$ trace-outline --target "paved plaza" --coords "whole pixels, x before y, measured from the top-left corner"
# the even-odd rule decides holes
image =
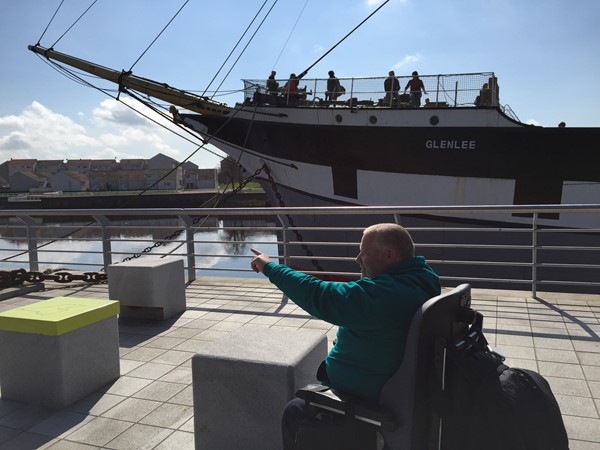
[[[284,300],[281,292],[263,278],[227,278],[203,277],[186,286],[187,311],[176,318],[162,322],[123,322],[119,324],[121,378],[82,400],[61,410],[53,410],[0,398],[0,450],[50,449],[54,450],[89,449],[131,449],[182,450],[194,448],[191,358],[198,350],[238,328],[246,326],[275,327],[289,330],[318,329],[327,333],[330,346],[335,334],[335,327],[311,317],[291,302]],[[489,342],[507,356],[507,365],[535,369],[548,380],[559,402],[569,436],[571,450],[600,450],[600,295],[540,293],[535,300],[530,292],[472,289],[472,306],[484,314],[484,326]],[[67,285],[47,285],[44,291],[25,293],[0,301],[0,311],[59,296],[108,299],[108,285],[71,284]]]

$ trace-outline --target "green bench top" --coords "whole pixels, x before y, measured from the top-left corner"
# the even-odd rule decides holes
[[[99,321],[119,314],[119,302],[112,300],[104,300],[85,298],[63,297],[57,297],[25,306],[5,311],[0,313],[0,330],[54,336],[59,336]]]

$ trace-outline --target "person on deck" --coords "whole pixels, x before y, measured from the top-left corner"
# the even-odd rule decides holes
[[[284,86],[283,91],[288,100],[294,101],[300,98],[300,95],[298,89],[299,82],[299,78],[292,72],[288,81]]]
[[[339,79],[335,76],[334,71],[330,70],[328,73],[329,77],[327,81],[327,89],[325,93],[325,101],[334,101],[346,91],[341,85]]]
[[[393,70],[388,72],[388,77],[384,82],[384,86],[385,96],[384,101],[386,104],[390,104],[394,100],[398,98],[398,94],[400,89],[400,85],[399,80],[395,77],[395,73]]]
[[[405,94],[409,87],[410,89],[411,105],[418,107],[421,105],[421,97],[422,95],[421,90],[425,94],[427,94],[424,85],[423,81],[420,79],[417,71],[412,72],[412,78],[408,82],[404,90]]]
[[[492,94],[488,83],[484,83],[481,89],[480,90],[479,97],[478,95],[475,102],[476,106],[491,106],[492,104]]]
[[[383,386],[401,364],[410,323],[417,309],[429,299],[440,294],[439,277],[428,265],[423,257],[415,256],[413,241],[408,231],[399,225],[385,223],[371,226],[363,231],[359,253],[356,259],[361,271],[361,279],[347,283],[339,282],[326,282],[273,262],[267,255],[255,249],[251,267],[255,272],[261,272],[286,295],[299,306],[314,317],[339,326],[336,340],[330,352],[319,368],[316,376],[323,384],[372,402],[377,402]],[[299,428],[308,422],[327,427],[317,409],[306,405],[303,399],[295,398],[285,408],[282,420],[283,441],[285,450],[298,448]],[[342,437],[334,431],[338,428],[327,428],[331,442],[336,442]]]
[[[275,78],[277,72],[273,70],[267,80],[266,85],[268,93],[275,94],[279,93],[279,85]]]

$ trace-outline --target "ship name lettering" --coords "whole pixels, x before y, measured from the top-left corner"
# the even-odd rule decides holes
[[[431,149],[451,149],[474,150],[476,147],[476,140],[426,140],[426,148]]]

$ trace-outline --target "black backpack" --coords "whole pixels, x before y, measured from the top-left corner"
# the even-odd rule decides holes
[[[503,363],[504,358],[490,348],[482,332],[483,315],[471,310],[473,317],[469,338],[447,351],[446,380],[441,408],[443,417],[442,450],[494,450],[498,449],[523,450],[568,450],[568,439],[559,406],[547,382],[540,374],[527,369],[511,368]]]

